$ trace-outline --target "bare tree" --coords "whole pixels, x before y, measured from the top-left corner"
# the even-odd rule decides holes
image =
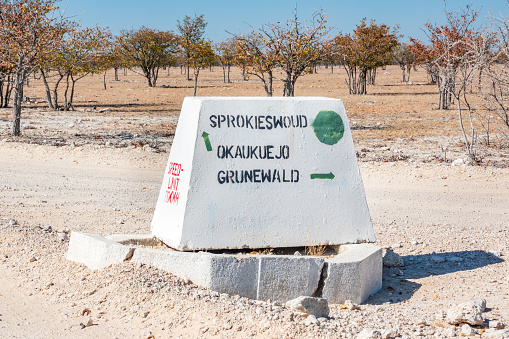
[[[482,80],[485,86],[479,86],[481,95],[490,114],[495,114],[506,128],[509,129],[509,19],[501,18],[492,18],[496,31],[496,40],[492,41],[497,45],[493,48],[487,48],[483,51],[481,61],[484,70]]]

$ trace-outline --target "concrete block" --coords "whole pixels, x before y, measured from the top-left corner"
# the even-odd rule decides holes
[[[104,268],[112,264],[120,263],[126,260],[129,260],[133,253],[134,249],[131,247],[120,244],[118,242],[95,235],[72,231],[68,251],[66,257],[69,260],[78,262],[84,264],[91,269],[96,270]]]
[[[258,275],[258,259],[253,256],[246,256],[222,255],[207,253],[196,253],[149,249],[137,248],[131,261],[149,264],[169,272],[203,287],[222,293],[227,293],[233,295],[238,295],[250,298],[256,298],[256,294]]]
[[[342,303],[348,299],[360,304],[370,295],[378,291],[382,285],[382,249],[369,244],[342,245],[340,253],[334,257],[327,259],[319,257],[299,256],[218,254],[202,252],[198,253],[144,248],[135,248],[118,243],[111,239],[116,239],[130,245],[138,241],[150,240],[148,236],[115,235],[107,239],[99,236],[77,232],[72,232],[66,259],[82,263],[93,269],[98,269],[127,260],[154,266],[169,272],[184,279],[188,279],[200,286],[222,293],[262,300],[270,300],[284,302],[302,296],[319,296],[327,299],[329,303]]]
[[[257,298],[257,289],[259,273],[259,259],[255,256],[225,256],[215,255],[211,257],[210,278],[210,285],[206,287],[218,292],[241,296],[253,299]]]
[[[164,175],[151,226],[152,234],[172,248],[185,251],[237,248],[272,248],[316,245],[325,243],[333,245],[376,241],[373,230],[345,108],[341,100],[315,97],[275,98],[251,97],[189,97],[184,100],[175,136]]]
[[[141,248],[137,247],[131,260],[134,262],[150,265],[164,270],[184,279],[189,279],[194,283],[203,287],[206,287],[210,286],[210,276],[211,254],[207,253],[202,253],[182,252],[176,251]]]
[[[322,293],[322,297],[328,299],[329,303],[344,303],[345,300],[351,300],[355,303],[363,303],[370,295],[375,293],[382,288],[382,248],[369,244],[341,245],[342,251],[333,258],[326,260],[326,274]]]
[[[285,302],[300,296],[313,296],[318,287],[322,269],[324,262],[324,258],[314,257],[278,256],[260,256],[259,261],[259,275],[257,296],[256,299],[263,300],[269,299],[273,301]]]

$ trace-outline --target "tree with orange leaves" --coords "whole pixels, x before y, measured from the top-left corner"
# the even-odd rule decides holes
[[[188,49],[188,57],[187,64],[193,69],[194,75],[194,88],[193,95],[196,96],[197,90],[198,77],[201,69],[207,68],[214,62],[215,58],[215,53],[213,52],[212,45],[211,41],[203,39],[191,43],[187,45]]]
[[[58,8],[55,4],[56,0],[0,0],[0,67],[12,68],[14,80],[13,88],[14,92],[13,103],[13,127],[12,132],[14,136],[19,136],[21,132],[20,124],[23,93],[23,88],[27,78],[37,66],[40,60],[49,58],[48,54],[54,50],[54,45],[58,44],[67,27],[67,22],[58,15]]]
[[[76,82],[89,74],[99,73],[105,70],[111,66],[108,48],[111,44],[111,34],[109,30],[98,27],[88,28],[72,27],[65,35],[58,46],[53,52],[49,60],[45,60],[39,66],[39,71],[44,84],[49,108],[57,110],[62,109],[66,111],[73,108],[73,100]],[[62,107],[58,101],[58,90],[59,86],[64,78],[66,86],[64,93],[64,104]],[[50,72],[54,72],[56,77],[52,90],[50,89],[48,80]]]
[[[352,33],[354,34],[339,34],[334,38],[335,52],[342,62],[348,76],[347,82],[350,94],[367,94],[367,79],[368,71],[386,65],[391,61],[394,51],[398,45],[397,28],[391,31],[390,27],[384,24],[378,25],[372,20],[368,26],[367,22],[365,17]]]
[[[245,72],[249,75],[253,75],[259,78],[262,82],[267,96],[272,98],[273,92],[274,69],[278,66],[278,53],[266,45],[257,32],[254,32],[247,36],[240,36],[236,37],[236,51],[235,58],[236,64],[244,68]]]

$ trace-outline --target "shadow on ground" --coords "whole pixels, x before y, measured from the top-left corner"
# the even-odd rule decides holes
[[[461,271],[468,271],[503,262],[504,260],[489,252],[478,250],[473,251],[466,251],[412,255],[403,256],[404,266],[398,267],[383,267],[383,274],[382,289],[378,292],[367,299],[366,304],[377,305],[388,303],[399,303],[410,299],[413,295],[422,285],[412,279],[420,279],[432,276],[444,276],[443,279],[448,279],[445,275]]]

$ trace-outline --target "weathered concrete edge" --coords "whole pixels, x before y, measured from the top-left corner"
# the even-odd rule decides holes
[[[190,280],[198,285],[221,293],[236,294],[253,299],[286,301],[302,295],[311,296],[322,296],[328,299],[330,303],[343,303],[347,298],[357,303],[363,303],[368,297],[381,289],[382,279],[382,251],[380,247],[370,244],[341,245],[346,249],[333,258],[329,259],[311,257],[256,255],[228,255],[203,252],[195,253],[142,248],[136,248],[120,244],[115,239],[124,243],[151,241],[153,235],[114,235],[106,237],[72,231],[67,259],[82,263],[92,269],[100,269],[126,260],[151,265],[169,272],[181,278]]]
[[[123,245],[115,241],[99,236],[80,232],[72,231],[71,234],[69,246],[66,257],[69,260],[81,263],[93,270],[97,270],[102,269],[110,265],[122,262],[131,259],[134,251],[133,247]]]

